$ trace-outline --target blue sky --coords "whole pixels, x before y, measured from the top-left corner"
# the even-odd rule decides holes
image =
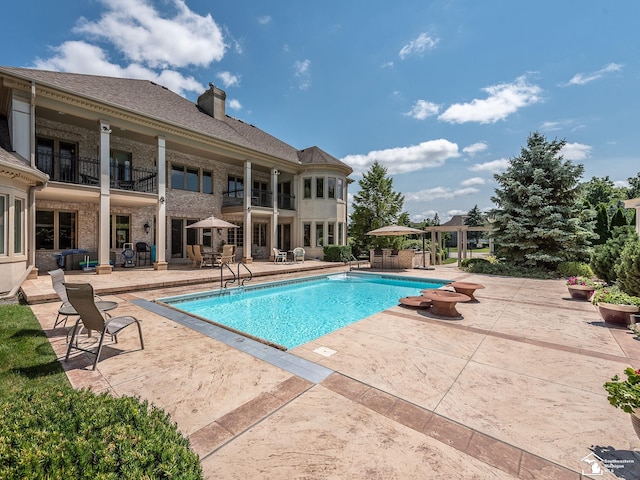
[[[438,214],[443,221],[474,206],[488,210],[496,185],[492,174],[503,172],[509,159],[518,155],[530,132],[539,131],[551,139],[566,139],[565,157],[585,166],[584,179],[607,176],[622,184],[640,171],[637,143],[640,106],[640,3],[636,0],[603,1],[587,0],[540,0],[533,2],[505,0],[398,0],[392,3],[373,0],[324,0],[320,2],[293,0],[244,0],[237,2],[193,0],[60,0],[6,3],[3,7],[2,45],[0,65],[151,79],[194,101],[210,81],[227,91],[227,114],[253,124],[299,149],[316,145],[355,168],[350,194],[357,192],[360,176],[377,158],[394,178],[394,189],[405,196],[405,208],[415,222]]]

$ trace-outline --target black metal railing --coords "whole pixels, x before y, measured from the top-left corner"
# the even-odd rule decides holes
[[[44,154],[38,151],[37,160],[37,168],[50,176],[50,180],[65,183],[94,186],[100,186],[100,160],[85,157],[54,154]],[[110,188],[152,193],[157,193],[157,171],[153,169],[113,164],[110,171]]]
[[[268,191],[256,189],[251,189],[251,205],[256,207],[273,208],[273,193]],[[223,207],[243,206],[244,202],[244,190],[235,190],[223,192]],[[278,209],[295,210],[295,196],[286,194],[277,194]]]

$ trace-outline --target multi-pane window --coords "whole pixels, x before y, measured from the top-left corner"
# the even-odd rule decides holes
[[[7,196],[4,195],[0,195],[0,255],[6,255],[8,250],[7,245],[7,233],[6,235],[8,214],[7,209]]]
[[[67,182],[77,182],[78,178],[77,165],[77,145],[73,143],[44,138],[38,137],[36,140],[36,165],[38,169],[49,175],[52,180]]]
[[[304,178],[303,181],[303,195],[305,199],[310,199],[312,196],[312,179],[310,178]]]
[[[14,254],[20,254],[24,253],[24,247],[23,243],[24,233],[23,208],[23,200],[19,199],[15,199],[14,202]]]
[[[309,223],[304,223],[303,226],[303,246],[306,247],[310,247],[311,245],[311,224]]]
[[[323,246],[324,244],[324,224],[322,223],[316,223],[316,246]]]
[[[171,187],[174,189],[184,190],[196,192],[200,192],[199,177],[199,169],[178,165],[172,165],[171,176]]]
[[[228,176],[228,197],[235,197],[240,198],[244,197],[244,179],[240,177]]]
[[[253,227],[252,238],[252,245],[260,247],[265,247],[267,244],[267,223],[254,223]]]
[[[55,250],[60,249],[60,250],[77,248],[77,213],[70,211],[38,210],[36,213],[36,249]]]
[[[337,181],[337,199],[340,200],[344,200],[344,182],[342,178],[338,178]]]
[[[213,173],[210,171],[203,170],[202,173],[202,193],[207,194],[213,194]]]
[[[171,187],[174,189],[185,190],[195,192],[201,192],[207,194],[213,194],[213,173],[210,171],[204,170],[200,173],[200,169],[193,167],[189,167],[181,165],[172,164],[171,169]],[[201,182],[202,178],[202,187],[200,186]]]
[[[330,223],[328,224],[327,235],[327,244],[330,245],[334,245],[335,243],[335,225],[334,223]]]
[[[316,198],[324,198],[324,179],[323,177],[320,177],[316,178]]]
[[[328,195],[328,198],[332,199],[336,197],[335,196],[336,178],[332,177],[328,177],[328,187],[327,191]]]
[[[110,244],[110,248],[123,249],[125,243],[131,243],[130,230],[131,232],[130,215],[111,215],[110,220],[111,235]]]
[[[343,234],[344,224],[342,223],[338,223],[338,234],[337,243],[338,245],[342,245],[343,243]]]

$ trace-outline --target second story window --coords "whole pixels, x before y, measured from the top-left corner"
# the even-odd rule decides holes
[[[199,169],[178,165],[172,165],[171,172],[171,186],[173,189],[186,190],[196,192],[200,192],[199,183]]]
[[[203,170],[202,175],[202,193],[209,194],[213,194],[213,174],[211,171],[207,171]]]
[[[316,178],[316,198],[324,198],[324,179],[323,177],[320,177]]]
[[[116,185],[121,184],[125,184],[132,181],[132,153],[116,150],[110,150],[110,159],[111,179]]]
[[[328,177],[328,198],[332,199],[336,198],[336,178],[332,177]]]
[[[244,180],[240,177],[228,176],[228,197],[236,197],[240,198],[244,197]]]
[[[311,189],[312,191],[312,179],[310,178],[304,178],[303,183],[303,194],[305,199],[310,199],[312,196]]]
[[[77,146],[73,143],[39,137],[36,140],[36,162],[37,168],[50,176],[51,180],[65,182],[77,183],[78,179],[78,169]]]
[[[337,199],[340,200],[344,200],[344,183],[342,178],[338,178],[337,181]]]

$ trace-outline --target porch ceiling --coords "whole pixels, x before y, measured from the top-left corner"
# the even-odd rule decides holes
[[[93,187],[61,185],[54,183],[49,183],[46,187],[36,192],[36,199],[40,200],[57,201],[67,203],[85,203],[98,204],[100,197],[100,189]],[[111,190],[110,197],[110,205],[117,206],[142,207],[154,205],[157,203],[157,196],[153,194],[115,190]]]

